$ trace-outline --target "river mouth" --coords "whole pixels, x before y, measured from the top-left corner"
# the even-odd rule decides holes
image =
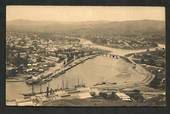
[[[63,86],[66,87],[73,88],[78,84],[84,84],[89,87],[94,85],[97,83],[106,82],[111,83],[115,83],[118,85],[123,85],[139,83],[143,81],[147,76],[147,71],[138,65],[134,70],[133,66],[135,66],[133,64],[126,61],[122,58],[114,59],[109,57],[103,56],[98,56],[93,59],[90,59],[78,65],[67,71],[63,74],[57,78],[54,78],[49,84],[51,88],[56,89],[63,88]],[[26,85],[25,82],[6,82],[6,99],[13,99],[20,98],[22,97],[21,93],[30,93],[31,91],[31,86]],[[45,85],[42,85],[41,90],[44,91],[46,90],[47,84],[43,84]],[[35,89],[36,93],[40,91],[40,86],[36,86]]]

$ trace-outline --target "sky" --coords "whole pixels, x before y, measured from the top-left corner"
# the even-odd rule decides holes
[[[98,21],[103,20],[112,21],[116,21],[135,20],[142,20],[146,19],[153,20],[165,20],[165,8],[163,7],[148,7],[144,6],[139,7],[129,6],[96,6],[22,6],[11,5],[6,7],[6,17],[7,21],[12,20],[22,19],[27,20],[46,21],[63,21],[72,22],[91,21]]]

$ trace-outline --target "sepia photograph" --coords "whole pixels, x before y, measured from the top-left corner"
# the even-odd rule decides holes
[[[52,106],[56,107],[65,106],[73,106],[77,107],[84,106],[96,107],[99,106],[103,107],[110,106],[108,107],[126,106],[130,107],[135,106],[166,106],[166,32],[165,7],[159,6],[75,6],[21,5],[6,5],[6,77],[5,81],[6,101],[6,106],[42,106],[47,107]]]

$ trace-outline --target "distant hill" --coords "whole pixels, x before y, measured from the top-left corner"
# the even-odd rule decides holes
[[[60,22],[40,21],[20,20],[15,20],[13,21],[7,21],[7,31],[34,32],[54,32],[68,35],[73,34],[71,35],[82,36],[88,36],[92,37],[97,35],[102,36],[108,36],[121,35],[125,36],[142,35],[147,35],[147,34],[155,36],[165,37],[165,21],[147,20],[126,21],[115,22],[109,21],[97,21],[77,22]]]
[[[115,31],[121,33],[133,31],[139,31],[143,32],[148,31],[148,32],[157,31],[164,31],[165,27],[165,23],[162,21],[147,20],[129,21],[114,22],[108,21],[98,21],[82,22],[62,22],[38,21],[20,20],[15,20],[13,21],[8,21],[7,24],[7,31],[26,31],[30,32],[32,31],[37,32],[35,31],[42,32],[54,32],[63,31],[84,30],[89,30],[104,32],[113,32]]]

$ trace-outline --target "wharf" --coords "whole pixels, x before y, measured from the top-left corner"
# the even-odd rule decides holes
[[[91,98],[92,96],[90,94],[90,88],[88,87],[79,87],[81,88],[77,88],[72,90],[71,89],[69,90],[65,90],[67,89],[63,90],[53,91],[51,94],[50,91],[48,95],[47,96],[47,92],[40,93],[35,95],[33,95],[28,98],[17,99],[15,100],[7,101],[7,105],[14,106],[40,106],[48,102],[57,101],[55,100],[71,99],[82,99]]]
[[[26,80],[26,83],[30,85],[34,84],[38,84],[50,81],[51,79],[52,81],[52,78],[60,76],[62,74],[63,74],[68,70],[79,64],[80,64],[89,59],[96,58],[94,57],[98,56],[98,54],[93,54],[95,55],[91,55],[83,57],[82,57],[73,61],[72,61],[64,66],[58,67],[59,66],[51,68],[47,71],[46,72],[41,74],[37,76],[36,77],[35,79],[31,78],[31,79]]]

